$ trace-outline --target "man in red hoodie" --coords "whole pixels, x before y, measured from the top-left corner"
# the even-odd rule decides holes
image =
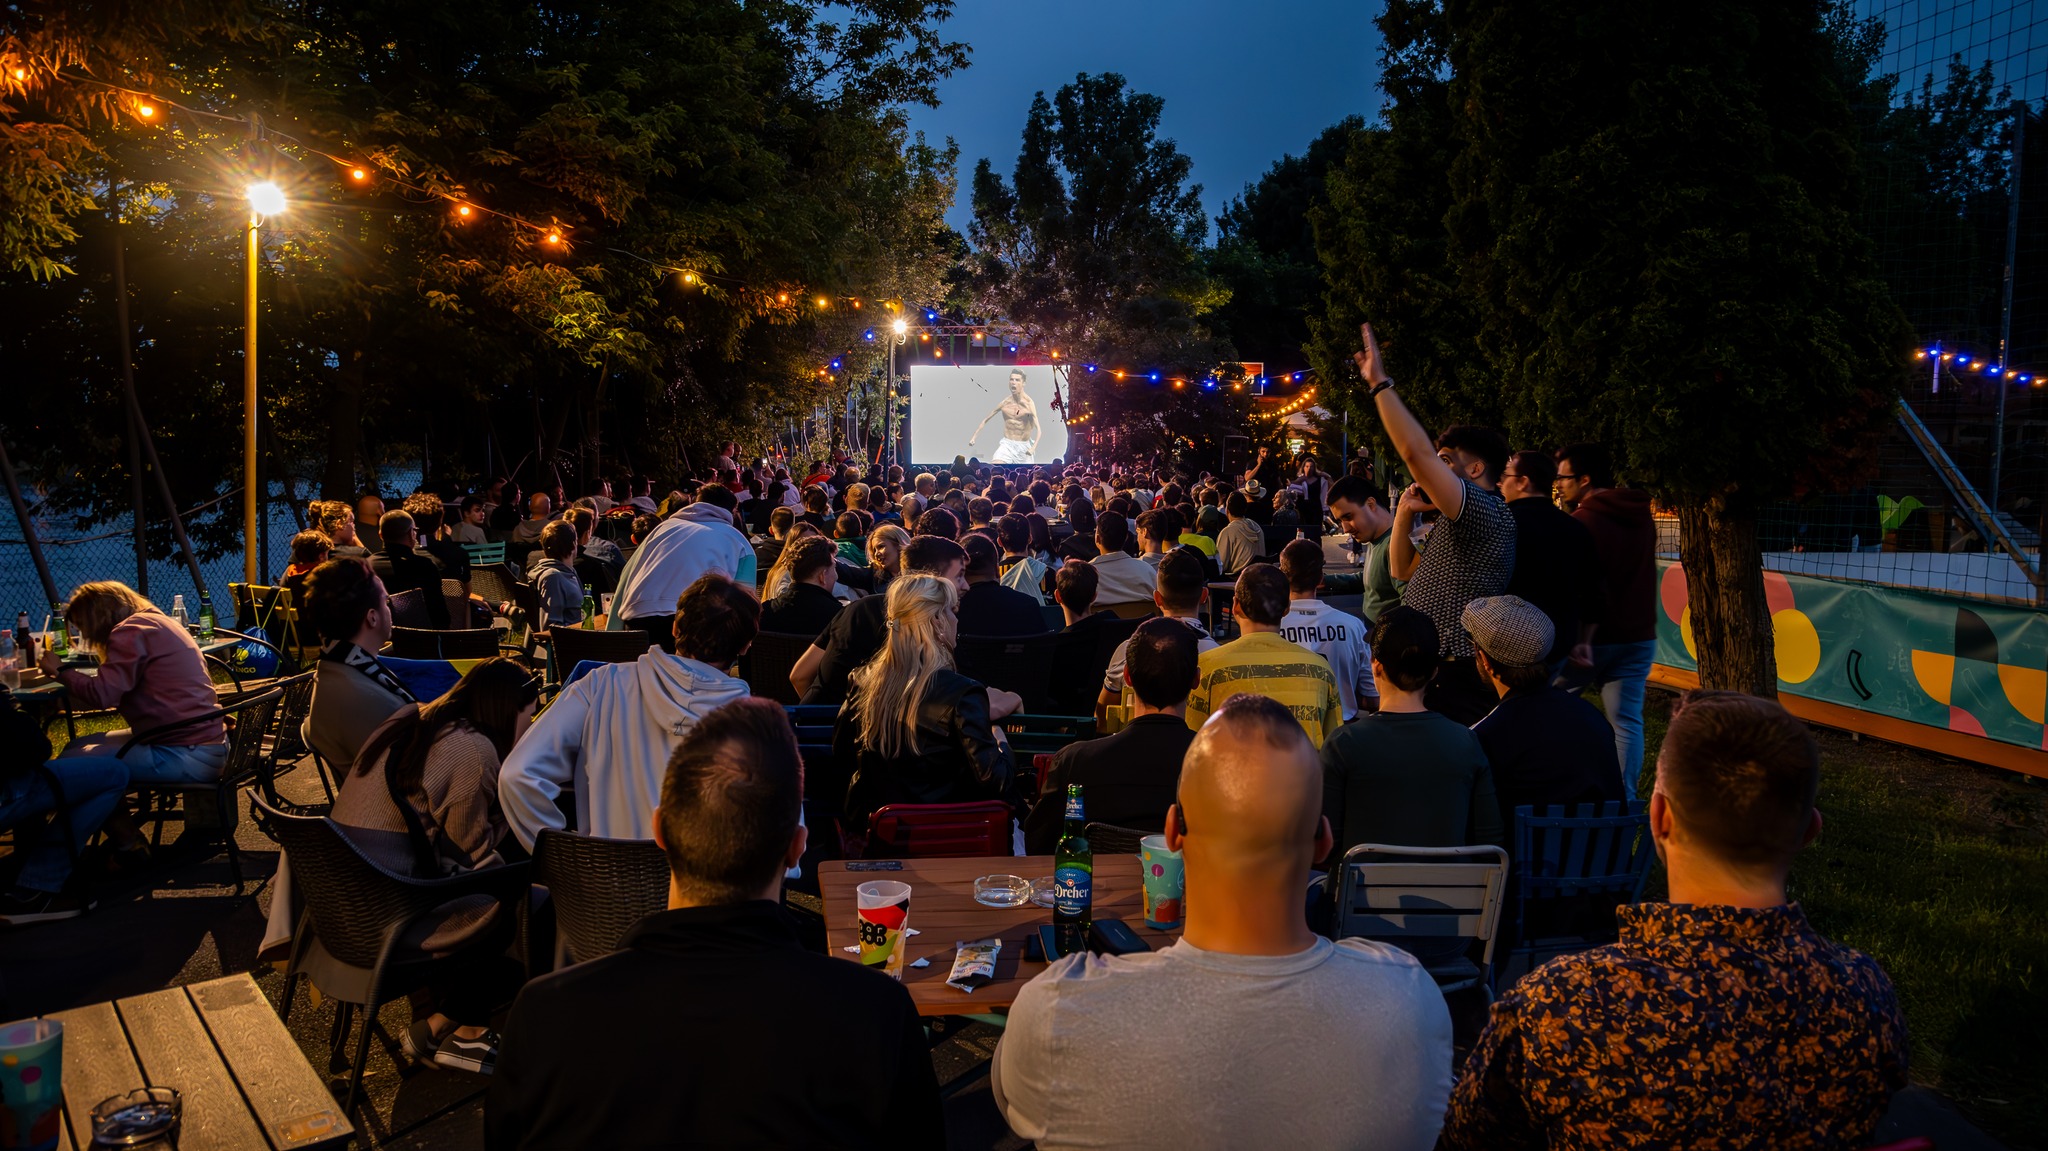
[[[1643,711],[1646,683],[1655,652],[1657,599],[1656,533],[1647,492],[1615,487],[1609,453],[1600,444],[1580,443],[1558,450],[1555,489],[1593,536],[1601,574],[1603,610],[1581,623],[1578,643],[1572,648],[1559,683],[1575,691],[1589,683],[1598,684],[1615,739],[1627,797],[1635,796],[1644,752]]]

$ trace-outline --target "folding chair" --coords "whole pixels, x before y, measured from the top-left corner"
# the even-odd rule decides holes
[[[506,544],[502,541],[484,544],[460,544],[473,565],[502,565],[506,559]]]
[[[1515,871],[1512,881],[1515,929],[1505,968],[1522,959],[1533,969],[1540,951],[1547,957],[1595,946],[1612,938],[1611,933],[1585,930],[1600,914],[1593,904],[1610,898],[1614,904],[1638,902],[1655,851],[1644,803],[1609,801],[1600,804],[1550,805],[1539,810],[1527,804],[1516,808],[1513,832]],[[1560,914],[1578,912],[1573,932],[1538,936],[1541,927],[1560,927]],[[1547,907],[1553,910],[1549,923],[1538,922]],[[1614,925],[1609,913],[1604,927]]]
[[[137,819],[155,824],[151,844],[160,846],[163,823],[172,819],[186,822],[190,830],[190,800],[211,794],[238,894],[244,881],[235,831],[239,809],[237,793],[243,785],[256,782],[264,760],[264,743],[285,691],[274,686],[271,690],[246,696],[216,710],[134,734],[116,753],[116,758],[124,759],[134,747],[156,745],[169,735],[217,718],[227,723],[229,752],[218,780],[207,782],[141,782],[130,787],[151,801]],[[184,809],[173,814],[168,803],[174,795],[186,799]]]
[[[1496,846],[1430,847],[1360,844],[1346,852],[1341,868],[1333,938],[1367,938],[1392,943],[1417,955],[1445,995],[1477,987],[1492,1001],[1492,989],[1489,977],[1508,863],[1507,852]],[[1477,964],[1468,955],[1475,943],[1483,951]]]
[[[999,799],[950,804],[890,804],[876,811],[870,818],[866,852],[868,858],[929,858],[1013,855],[1011,808]]]

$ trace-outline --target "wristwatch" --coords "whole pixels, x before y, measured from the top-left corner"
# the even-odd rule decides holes
[[[1375,398],[1382,392],[1395,387],[1395,382],[1391,377],[1372,387],[1367,398]]]

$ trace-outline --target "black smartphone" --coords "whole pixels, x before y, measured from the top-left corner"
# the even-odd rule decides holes
[[[862,860],[860,861],[849,861],[844,865],[847,871],[869,872],[884,871],[902,871],[902,862],[898,860]]]
[[[1091,949],[1105,954],[1120,955],[1150,951],[1149,945],[1130,928],[1128,924],[1118,918],[1093,921],[1091,933]]]

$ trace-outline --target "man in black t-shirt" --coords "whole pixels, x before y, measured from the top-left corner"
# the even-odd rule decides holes
[[[1009,637],[1038,635],[1047,632],[1043,611],[1032,597],[1003,585],[997,547],[985,534],[970,533],[961,540],[966,559],[964,574],[968,587],[960,598],[957,614],[959,635],[978,637]]]
[[[403,510],[386,512],[378,522],[378,534],[384,548],[368,557],[371,567],[390,595],[395,596],[407,591],[419,590],[430,628],[444,630],[450,627],[448,606],[441,587],[442,573],[435,561],[415,550],[419,536],[412,517]]]
[[[880,652],[886,637],[886,595],[869,595],[844,607],[791,671],[791,683],[805,704],[837,704],[845,702],[851,672]],[[964,592],[964,551],[953,540],[932,536],[916,536],[904,549],[902,564],[904,572],[923,571],[954,581]]]

